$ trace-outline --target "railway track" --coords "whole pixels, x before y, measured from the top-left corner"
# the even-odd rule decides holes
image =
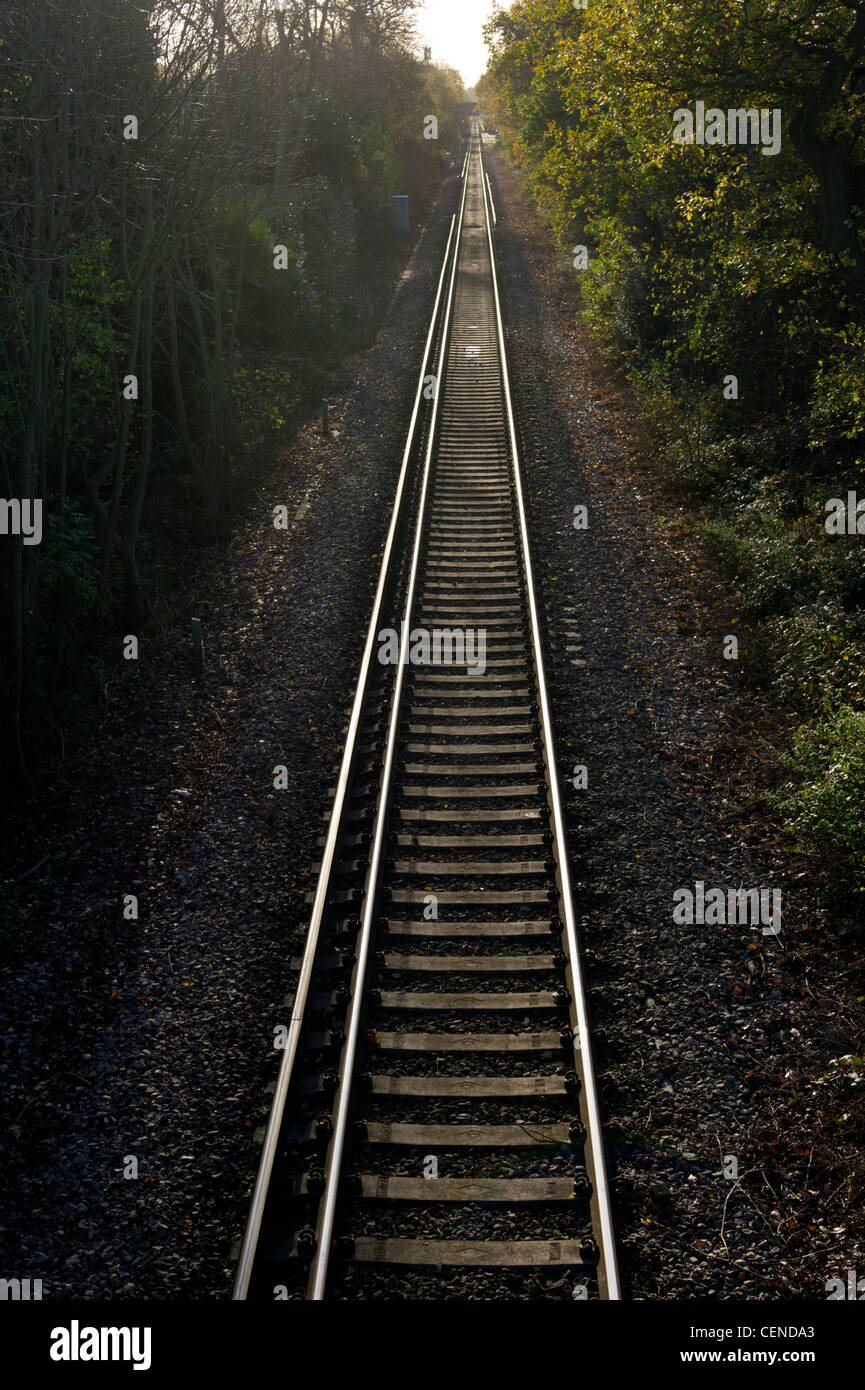
[[[531,564],[495,266],[494,213],[479,134],[473,130],[423,358],[382,567],[323,849],[304,955],[295,961],[291,1013],[235,1281],[234,1298],[602,1297],[621,1296]]]

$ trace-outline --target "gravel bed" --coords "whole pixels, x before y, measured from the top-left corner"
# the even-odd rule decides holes
[[[563,1123],[575,1117],[576,1106],[573,1097],[567,1095],[546,1097],[488,1098],[424,1097],[420,1098],[365,1095],[362,1104],[362,1113],[366,1120],[383,1123],[503,1125],[508,1124]],[[481,1069],[476,1066],[473,1074],[480,1074]]]
[[[448,1011],[396,1010],[392,1012],[376,1009],[374,1017],[367,1026],[374,1032],[430,1032],[471,1033],[476,1032],[513,1034],[555,1031],[563,1026],[566,1021],[564,1013],[554,1009],[533,1009],[531,1016],[521,1016],[511,1013],[500,1013],[485,1010],[452,1012]]]
[[[539,1299],[571,1301],[576,1297],[575,1290],[585,1288],[589,1299],[597,1297],[595,1278],[581,1269],[558,1269],[545,1273],[494,1270],[444,1271],[429,1273],[347,1265],[336,1287],[335,1296],[340,1300],[429,1301],[533,1301]]]
[[[586,1204],[564,1203],[541,1203],[508,1207],[493,1205],[483,1207],[476,1204],[434,1203],[430,1205],[419,1203],[375,1203],[362,1207],[359,1203],[350,1208],[346,1218],[345,1233],[353,1237],[368,1235],[395,1237],[462,1240],[501,1240],[518,1239],[577,1239],[592,1234]]]
[[[469,972],[413,972],[380,967],[376,975],[374,984],[383,991],[400,991],[426,993],[455,993],[468,992],[486,995],[520,993],[538,993],[555,989],[561,982],[560,971],[550,970],[516,972],[497,975]]]
[[[581,1148],[565,1146],[552,1146],[545,1148],[538,1146],[529,1152],[521,1150],[485,1148],[481,1150],[459,1149],[436,1149],[440,1176],[457,1177],[539,1178],[572,1176],[584,1171]],[[398,1175],[416,1177],[422,1176],[423,1152],[419,1149],[406,1146],[366,1145],[357,1143],[353,1151],[353,1171],[365,1174]]]
[[[549,903],[540,902],[518,903],[473,902],[468,904],[452,903],[438,903],[438,920],[440,924],[448,922],[498,922],[506,920],[528,921],[549,927],[556,906],[551,900]],[[394,913],[407,911],[413,906],[402,902],[385,902],[380,906],[387,920],[396,920]],[[545,939],[548,949],[555,949],[556,941],[551,931]],[[508,938],[507,945],[513,944],[514,938]],[[423,920],[418,916],[413,920]]]
[[[431,939],[415,936],[394,939],[388,935],[384,939],[378,938],[378,949],[384,949],[387,955],[408,955],[434,958],[454,956],[480,958],[485,956],[504,957],[548,956],[559,946],[550,933],[549,937],[513,938],[489,938],[438,937]],[[531,972],[533,978],[549,979],[549,972]],[[412,977],[417,987],[425,975],[415,972]],[[397,972],[387,966],[389,981]],[[475,980],[485,978],[480,974],[474,976]],[[439,925],[443,920],[440,915]]]
[[[562,1076],[567,1074],[561,1063],[561,1052],[523,1055],[487,1052],[479,1053],[383,1053],[376,1049],[367,1049],[364,1055],[364,1068],[373,1075],[424,1076]]]

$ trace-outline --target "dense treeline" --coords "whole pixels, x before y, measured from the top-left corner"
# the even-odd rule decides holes
[[[865,499],[865,7],[861,0],[721,0],[713,5],[643,0],[589,0],[585,9],[564,0],[520,0],[487,26],[493,59],[479,90],[568,248],[585,246],[587,264],[579,273],[586,319],[605,346],[629,367],[681,481],[696,494],[708,533],[734,578],[751,624],[749,643],[763,645],[769,681],[798,726],[782,809],[799,842],[842,857],[860,880],[865,840],[865,536],[838,533],[828,499]],[[764,112],[764,125],[713,116],[713,112]],[[764,139],[779,119],[780,146]]]
[[[415,217],[438,183],[442,153],[457,136],[453,111],[463,92],[457,73],[418,61],[411,0],[49,0],[5,0],[0,26],[0,371],[0,536],[0,720],[4,785],[23,784],[53,742],[58,700],[99,690],[98,636],[147,617],[156,537],[170,533],[174,541],[216,527],[261,445],[321,392],[339,352],[369,333],[396,244],[388,223],[390,194],[408,194]],[[37,530],[23,499],[41,499],[41,538]],[[438,117],[439,141],[424,140],[424,117]]]

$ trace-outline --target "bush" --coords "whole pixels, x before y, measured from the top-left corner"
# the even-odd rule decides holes
[[[793,736],[793,752],[784,757],[783,762],[796,775],[775,798],[784,819],[785,828],[802,841],[810,840],[844,854],[852,860],[857,877],[861,879],[865,855],[865,712],[843,707],[830,718],[800,727]],[[865,891],[865,885],[859,883],[855,891]]]
[[[769,628],[773,648],[774,664],[773,690],[786,705],[818,717],[836,711],[842,706],[857,707],[862,704],[865,670],[865,655],[860,634],[853,631],[839,605],[824,598],[773,622]]]

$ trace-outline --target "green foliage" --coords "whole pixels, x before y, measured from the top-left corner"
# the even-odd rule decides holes
[[[98,588],[94,575],[94,566],[97,552],[91,517],[71,506],[60,516],[50,513],[45,520],[42,547],[41,585],[48,601],[86,616],[97,598]]]
[[[675,479],[702,508],[702,528],[770,655],[772,693],[802,719],[796,754],[808,752],[807,781],[786,810],[799,835],[862,849],[862,706],[865,701],[865,568],[862,537],[828,537],[823,524],[826,499],[865,492],[865,112],[863,15],[843,0],[821,0],[804,8],[794,0],[721,0],[711,7],[678,0],[660,7],[648,0],[595,0],[578,12],[564,0],[519,0],[494,14],[487,29],[493,59],[479,88],[514,158],[524,166],[564,245],[586,244],[590,266],[579,274],[583,316],[598,342],[628,367]],[[705,107],[778,109],[782,117],[781,149],[771,156],[754,147],[674,142],[674,112]],[[724,397],[730,376],[737,378],[738,397]]]
[[[238,461],[256,455],[266,443],[278,433],[295,414],[300,403],[298,393],[292,382],[291,372],[277,364],[252,365],[242,359],[238,359],[232,372],[230,394],[236,417],[238,440],[235,453]]]
[[[734,0],[696,12],[681,0],[660,10],[648,0],[596,0],[583,12],[560,0],[522,0],[489,23],[494,58],[481,88],[517,158],[527,166],[563,240],[583,240],[590,246],[590,266],[581,281],[587,319],[600,338],[635,367],[663,363],[682,385],[720,390],[721,375],[735,373],[743,386],[736,411],[749,422],[767,411],[793,410],[811,424],[810,449],[824,461],[863,424],[861,295],[865,286],[865,263],[860,272],[862,212],[854,200],[865,158],[865,122],[851,12],[838,0],[827,0],[807,22],[793,6],[756,5],[745,14]],[[784,115],[782,150],[769,158],[748,147],[679,145],[672,140],[673,113],[699,98],[708,105],[780,108]],[[841,147],[853,135],[853,166],[830,193],[829,176]],[[841,229],[829,225],[842,194],[853,206]],[[802,133],[816,107],[822,108],[817,136]],[[834,411],[826,397],[846,397],[846,408]],[[829,33],[844,36],[838,58]],[[840,254],[838,238],[851,246]]]
[[[862,627],[852,628],[839,602],[820,596],[812,603],[801,605],[786,615],[773,620],[768,629],[775,651],[774,686],[779,696],[788,705],[817,717],[829,711],[835,713],[848,709],[861,709],[865,701],[865,660]]]
[[[794,776],[778,797],[778,806],[788,830],[800,839],[848,856],[860,885],[859,891],[865,891],[862,872],[865,865],[865,712],[843,708],[830,718],[802,726],[793,736],[793,753],[784,760]]]
[[[810,431],[809,443],[812,449],[828,451],[833,446],[845,455],[846,472],[852,486],[865,484],[865,323],[845,325],[835,332],[826,346],[826,356],[819,359],[814,377],[809,421]]]
[[[82,639],[93,619],[98,599],[98,550],[91,517],[74,506],[68,506],[62,517],[52,513],[45,516],[41,554],[40,585],[42,612],[42,637],[35,654],[36,684],[57,691],[73,687],[79,678],[76,659]]]
[[[455,109],[464,96],[460,75],[454,70],[443,65],[433,64],[424,66],[425,106],[424,115],[434,114],[438,121],[438,144],[440,149],[453,149],[461,135]]]

